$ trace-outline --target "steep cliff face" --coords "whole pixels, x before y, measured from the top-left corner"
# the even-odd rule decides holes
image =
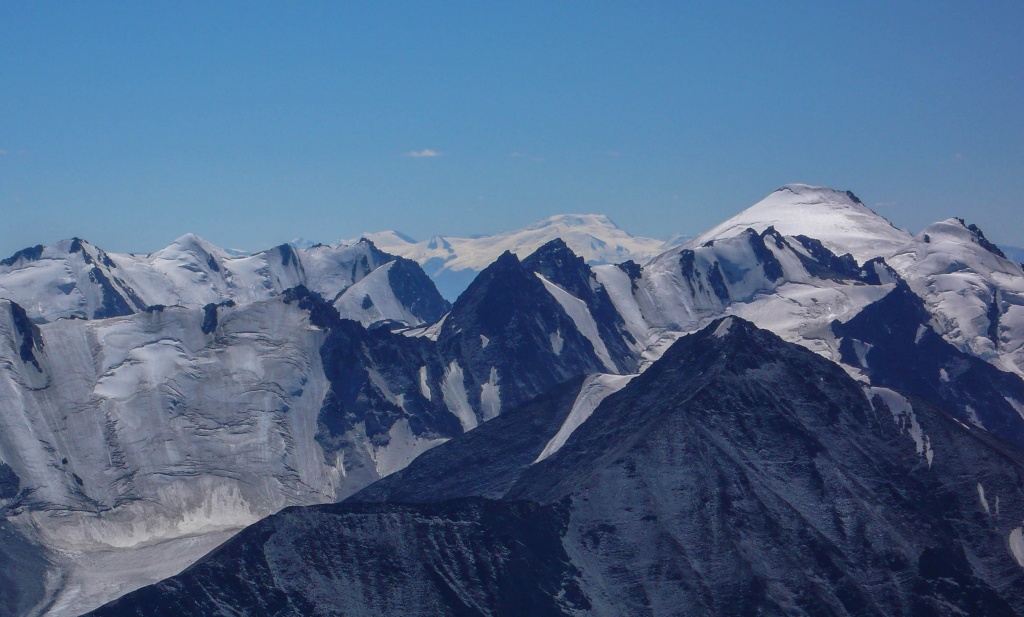
[[[492,423],[440,447],[398,475],[387,491],[369,490],[344,504],[286,511],[261,522],[179,576],[129,595],[93,613],[98,615],[201,614],[242,610],[251,615],[328,614],[341,609],[360,614],[514,615],[524,606],[507,603],[514,596],[539,614],[654,615],[674,613],[801,615],[943,614],[951,610],[974,614],[1013,615],[1023,610],[1024,577],[1016,538],[1022,534],[1024,459],[1019,452],[921,402],[911,402],[892,391],[865,389],[834,364],[741,320],[729,317],[679,341],[650,369],[601,403],[553,455],[535,463],[522,458],[511,461],[513,481],[488,481],[499,474],[490,462],[512,442],[539,449],[554,431],[549,408],[566,408],[565,391],[508,413],[540,418],[532,440]],[[462,493],[474,480],[428,489],[423,473],[472,473],[464,453],[469,444],[482,461],[477,485],[496,500],[466,500]],[[419,493],[419,504],[356,502],[361,499],[405,497]],[[917,451],[915,429],[926,434],[931,455]],[[402,481],[420,488],[404,493]]]

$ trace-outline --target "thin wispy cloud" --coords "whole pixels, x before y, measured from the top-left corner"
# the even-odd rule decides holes
[[[441,153],[437,151],[430,149],[424,149],[419,151],[412,151],[408,152],[403,155],[407,157],[418,158],[431,158],[440,157]]]
[[[0,148],[0,156],[6,155],[10,152],[8,150]]]

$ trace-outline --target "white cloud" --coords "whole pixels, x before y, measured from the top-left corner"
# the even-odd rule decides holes
[[[419,158],[429,158],[440,157],[441,153],[437,151],[430,149],[425,149],[418,151],[411,151],[404,154],[408,157]]]

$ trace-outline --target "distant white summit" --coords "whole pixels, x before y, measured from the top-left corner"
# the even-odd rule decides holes
[[[452,300],[469,284],[478,272],[484,269],[506,251],[510,251],[523,259],[549,241],[560,238],[578,255],[591,265],[623,262],[631,260],[642,264],[684,240],[681,235],[668,242],[651,238],[632,236],[620,228],[605,215],[595,214],[560,214],[534,223],[522,229],[471,238],[437,236],[418,242],[396,231],[387,231],[362,234],[383,251],[417,261],[434,280],[443,296]]]

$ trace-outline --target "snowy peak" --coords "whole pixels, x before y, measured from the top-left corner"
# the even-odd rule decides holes
[[[966,224],[962,219],[952,218],[928,226],[911,242],[886,259],[924,302],[937,330],[957,348],[1019,375],[1024,375],[1024,272],[1021,265],[1005,258],[1001,250],[986,239],[983,232],[976,225]]]
[[[175,240],[168,246],[150,255],[151,260],[163,260],[205,264],[207,268],[213,271],[219,271],[220,267],[218,261],[228,257],[226,253],[193,233],[186,233]]]
[[[129,314],[146,306],[121,279],[121,272],[116,262],[102,250],[78,238],[73,238],[60,241],[48,247],[37,246],[22,250],[0,263],[0,297],[8,298],[21,304],[33,320],[49,321],[63,317],[101,318]]]
[[[919,242],[930,243],[936,241],[950,241],[961,244],[974,244],[1003,259],[1008,259],[1000,248],[988,240],[982,230],[975,224],[968,224],[963,218],[951,218],[930,225],[914,238]]]
[[[887,256],[911,240],[910,234],[893,226],[890,222],[865,206],[852,192],[792,183],[777,190],[761,201],[687,243],[688,247],[701,246],[710,241],[732,237],[750,228],[760,232],[774,226],[782,235],[793,236],[802,235],[817,239],[837,255],[849,253],[862,263],[873,258]]]

